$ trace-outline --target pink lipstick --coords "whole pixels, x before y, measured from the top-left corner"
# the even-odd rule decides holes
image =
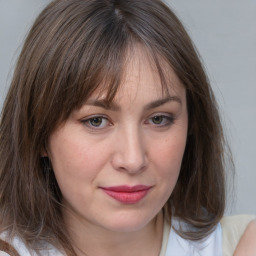
[[[100,188],[107,194],[107,195],[113,198],[122,203],[127,204],[134,204],[138,202],[144,198],[152,187],[152,186],[141,185],[131,186],[125,186],[127,185],[123,186],[103,187]]]

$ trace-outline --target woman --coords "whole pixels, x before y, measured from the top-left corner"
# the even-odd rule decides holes
[[[0,185],[0,214],[3,245],[10,254],[11,247],[21,255],[112,255],[169,255],[222,255],[221,222],[225,206],[225,179],[224,138],[215,99],[193,44],[178,19],[160,0],[127,0],[56,0],[49,4],[36,20],[26,40],[18,61],[11,86],[3,108],[0,127],[1,180]]]

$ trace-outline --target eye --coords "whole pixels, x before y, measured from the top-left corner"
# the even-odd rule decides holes
[[[94,116],[92,117],[81,121],[81,122],[88,127],[92,129],[101,129],[105,128],[110,125],[110,123],[108,119],[106,117],[102,116]]]
[[[88,121],[92,126],[96,127],[100,127],[103,123],[103,121],[104,121],[102,117],[95,117],[88,120]]]
[[[174,120],[174,117],[167,115],[156,115],[152,117],[148,120],[148,122],[149,124],[154,125],[158,127],[162,127],[167,126],[173,124]]]
[[[155,116],[152,118],[152,122],[155,124],[161,124],[163,122],[164,118],[163,116]]]

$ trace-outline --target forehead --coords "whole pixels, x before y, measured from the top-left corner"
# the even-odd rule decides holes
[[[114,98],[116,99],[130,94],[134,94],[134,90],[138,93],[142,91],[146,98],[148,94],[155,94],[157,98],[172,96],[178,94],[185,89],[183,85],[174,71],[170,64],[161,56],[157,55],[157,58],[154,58],[149,50],[144,47],[138,44],[137,46],[129,50],[126,56],[125,60],[123,64],[123,73],[121,79],[120,84]],[[108,93],[112,86],[106,86],[107,79],[103,86],[99,86],[99,88],[94,92],[92,96],[100,99],[104,99]]]

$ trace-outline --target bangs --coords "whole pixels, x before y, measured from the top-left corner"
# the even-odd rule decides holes
[[[62,16],[62,20],[61,27],[55,27],[55,31],[51,30],[50,38],[48,34],[49,48],[44,50],[47,56],[45,62],[50,63],[45,72],[48,76],[47,82],[48,86],[45,87],[45,98],[51,96],[50,107],[55,113],[55,119],[57,123],[61,122],[67,119],[72,111],[79,108],[96,90],[100,93],[106,95],[106,103],[113,100],[122,82],[126,69],[126,63],[132,59],[132,56],[139,45],[146,53],[150,62],[159,75],[161,81],[163,93],[169,94],[170,82],[168,75],[168,70],[172,69],[170,62],[166,58],[166,53],[162,52],[154,38],[148,38],[144,35],[145,31],[141,31],[128,20],[117,7],[110,5],[107,9],[102,7],[100,1],[98,8],[93,0],[92,2],[95,9],[85,15],[80,14],[86,10],[79,11],[71,4],[72,8],[66,9],[65,23]],[[54,113],[50,111],[51,116]]]
[[[144,60],[149,62],[153,71],[158,74],[161,82],[161,86],[162,94],[170,96],[169,90],[173,87],[171,84],[170,70],[172,67],[155,50],[148,47],[132,35],[121,34],[118,28],[114,27],[111,33],[107,32],[103,34],[101,40],[96,40],[94,44],[90,49],[90,53],[87,52],[87,47],[84,47],[84,51],[81,55],[79,52],[77,55],[77,60],[72,61],[72,73],[69,74],[69,78],[66,82],[66,88],[63,92],[63,99],[59,100],[59,102],[63,102],[63,107],[60,108],[65,112],[61,114],[62,118],[61,121],[65,121],[73,110],[78,109],[86,102],[91,95],[97,91],[97,97],[103,96],[106,104],[110,104],[113,100],[121,85],[124,79],[129,76],[129,70],[127,70],[128,63],[132,63],[136,54],[141,51],[146,58],[140,61],[140,65],[143,65]]]
[[[109,50],[106,50],[101,63],[97,62],[97,59],[92,65],[90,71],[84,70],[81,64],[81,68],[71,75],[74,78],[78,78],[76,82],[69,84],[71,91],[66,93],[67,100],[64,109],[70,104],[70,109],[64,117],[65,120],[73,110],[78,109],[87,101],[89,97],[96,92],[96,97],[99,98],[103,97],[106,104],[110,104],[114,99],[125,79],[131,75],[131,71],[127,68],[136,60],[136,54],[140,54],[143,56],[139,61],[139,66],[144,65],[145,61],[149,63],[153,72],[160,77],[161,85],[159,88],[164,96],[171,96],[170,91],[173,89],[172,80],[170,69],[172,68],[159,54],[155,54],[155,50],[148,48],[137,41],[137,39],[130,38],[120,46],[119,50],[117,45],[110,45]],[[89,76],[85,75],[88,72]],[[96,51],[99,49],[97,46]]]
[[[59,92],[55,95],[59,97],[58,102],[62,104],[61,110],[65,110],[62,116],[63,120],[67,119],[72,110],[80,107],[97,88],[102,92],[107,92],[107,101],[111,101],[114,97],[120,84],[124,72],[125,60],[127,55],[127,51],[132,41],[131,37],[124,30],[123,26],[116,26],[113,21],[114,18],[106,17],[106,22],[92,29],[88,34],[86,26],[80,33],[79,37],[74,38],[72,45],[66,55],[67,56],[72,56],[71,58],[67,58],[63,64],[62,72],[59,75],[61,83],[59,85]],[[91,21],[92,24],[98,24],[94,21]],[[98,17],[92,17],[95,19]]]

